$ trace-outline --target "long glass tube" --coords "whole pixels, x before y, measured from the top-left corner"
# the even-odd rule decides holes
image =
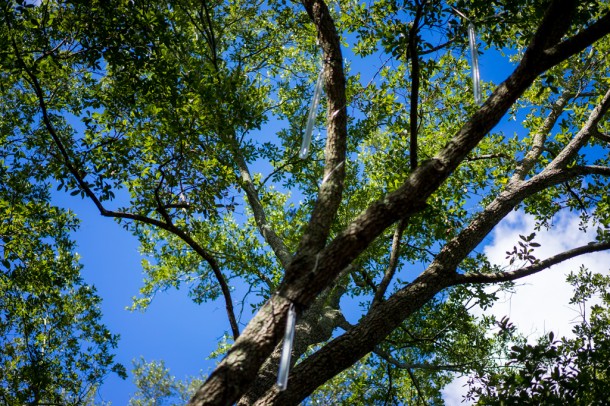
[[[306,159],[310,151],[311,142],[313,130],[314,125],[318,106],[322,90],[323,76],[323,70],[321,69],[316,83],[313,96],[308,115],[305,134],[303,138],[301,148],[299,152],[299,157],[302,159]]]
[[[285,335],[284,335],[282,351],[280,360],[277,381],[277,385],[280,391],[286,390],[287,386],[288,376],[290,367],[291,357],[293,343],[295,330],[296,312],[293,304],[291,303],[288,313],[286,325]]]
[[[469,41],[471,57],[472,73],[475,103],[481,104],[480,76],[479,70],[478,57],[478,53],[476,43],[476,35],[474,25],[471,23],[469,23],[468,28]]]

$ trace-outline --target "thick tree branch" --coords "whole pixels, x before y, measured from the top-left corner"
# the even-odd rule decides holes
[[[233,405],[238,399],[248,388],[253,381],[263,363],[272,352],[282,336],[288,310],[291,305],[290,301],[278,295],[274,295],[263,306],[242,332],[240,339],[236,340],[226,356],[216,368],[206,382],[197,391],[189,401],[189,405]]]
[[[540,272],[553,266],[565,261],[581,255],[608,250],[610,250],[610,242],[604,242],[602,243],[593,243],[572,249],[535,263],[529,266],[512,271],[503,272],[488,274],[483,274],[471,273],[458,276],[456,281],[458,284],[477,283],[496,283],[512,281]]]
[[[335,328],[341,326],[345,319],[339,308],[339,301],[345,290],[341,285],[325,291],[297,322],[291,360],[293,364],[305,353],[310,346],[326,342],[330,339]],[[236,403],[240,406],[251,405],[273,387],[276,382],[278,366],[283,344],[279,343],[261,368],[255,381],[248,392]]]
[[[327,345],[297,366],[289,379],[299,380],[285,392],[274,396],[267,394],[267,399],[278,404],[295,404],[309,394],[305,386],[312,390],[340,371],[339,362],[347,367],[373,349],[374,344],[391,332],[411,313],[405,309],[409,306],[416,305],[422,300],[424,304],[428,295],[433,294],[427,290],[430,283],[438,284],[434,294],[439,292],[445,287],[454,285],[458,274],[454,272],[463,259],[474,249],[499,221],[503,218],[523,199],[549,187],[583,175],[609,171],[604,167],[576,167],[569,169],[547,169],[525,182],[521,181],[510,182],[506,189],[467,227],[444,247],[424,273],[410,285],[402,289],[377,306],[356,326]],[[602,114],[603,109],[595,108],[580,133],[590,132],[593,124]],[[353,354],[354,348],[359,348],[359,354]]]
[[[546,64],[553,66],[575,54],[575,50],[580,50],[585,48],[606,35],[608,32],[608,26],[610,26],[610,12],[608,12],[597,21],[579,33],[549,48],[544,51],[545,60]],[[557,18],[561,19],[561,10]]]
[[[321,349],[297,365],[289,376],[290,385],[286,391],[279,393],[268,393],[259,402],[263,404],[289,405],[297,404],[308,395],[317,387],[366,355],[407,317],[415,312],[441,290],[452,284],[452,277],[445,272],[437,269],[426,271],[410,284],[400,290],[385,301],[374,307],[370,311],[358,324],[344,334],[336,338]]]
[[[328,103],[327,116],[327,138],[325,150],[325,161],[323,181],[307,228],[300,242],[296,257],[310,257],[315,254],[324,246],[341,200],[345,175],[347,139],[347,103],[345,90],[346,82],[344,73],[340,39],[326,3],[321,0],[303,0],[303,4],[318,33],[318,40],[324,54],[324,65],[325,89]]]

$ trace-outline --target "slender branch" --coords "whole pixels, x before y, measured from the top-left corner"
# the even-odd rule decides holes
[[[288,166],[294,164],[298,158],[296,157],[292,157],[294,158],[289,158],[287,161],[276,168],[270,173],[262,180],[261,185],[265,185],[269,179],[270,179],[275,175],[283,170]]]
[[[253,213],[257,226],[263,237],[271,247],[284,269],[287,269],[292,257],[283,240],[277,234],[273,228],[269,223],[266,216],[264,208],[261,202],[256,188],[253,181],[247,164],[240,150],[236,140],[233,139],[233,144],[232,152],[240,172],[242,186],[246,193],[247,198]]]
[[[419,95],[420,78],[419,57],[418,51],[419,33],[419,26],[422,15],[423,4],[418,0],[416,2],[417,6],[414,21],[409,33],[409,41],[408,48],[411,61],[411,82],[410,105],[409,121],[410,131],[410,166],[412,171],[416,169],[418,162],[417,154],[418,150],[417,140],[418,136],[418,107],[419,103],[418,99]]]
[[[390,364],[389,363],[386,367],[386,371],[388,378],[388,388],[384,401],[383,406],[389,405],[388,404],[392,397],[392,390],[393,384],[392,373],[392,369]]]
[[[64,45],[68,42],[68,38],[64,38],[60,43],[53,48],[49,50],[42,51],[42,53],[39,57],[34,60],[34,66],[38,65],[41,61],[47,57],[52,56]]]
[[[467,162],[473,162],[481,160],[496,159],[501,158],[505,159],[509,159],[509,156],[503,153],[498,153],[494,154],[488,154],[469,157],[466,157],[465,160]]]
[[[581,255],[608,250],[610,250],[610,242],[604,242],[602,243],[592,243],[569,250],[533,264],[529,266],[512,271],[503,272],[488,274],[482,274],[474,273],[459,275],[456,279],[457,284],[478,283],[495,283],[511,281],[530,275],[537,273],[567,260]]]
[[[598,132],[597,126],[607,112],[610,108],[610,88],[609,88],[598,105],[593,110],[589,115],[587,120],[580,130],[568,144],[547,167],[547,170],[553,170],[559,168],[565,168],[572,160],[578,152],[594,134]]]
[[[445,371],[462,372],[467,365],[465,364],[458,364],[436,365],[431,364],[427,363],[407,363],[400,361],[395,358],[388,352],[378,347],[376,347],[373,352],[380,357],[389,363],[400,369],[419,369],[433,371]]]
[[[610,135],[608,134],[602,133],[596,129],[593,133],[593,137],[598,139],[602,141],[610,143]]]
[[[426,248],[415,246],[416,245],[406,243],[405,246],[417,251],[423,252],[433,257],[438,254],[431,250]]]
[[[165,204],[161,206],[163,209],[187,209],[191,208],[190,204],[187,202],[182,203],[166,204]]]
[[[419,399],[418,404],[420,400],[425,406],[427,403],[424,398],[418,382],[411,369],[407,369],[407,372],[416,390]]]
[[[158,184],[155,188],[154,193],[155,200],[157,204],[157,210],[164,220],[166,224],[171,225],[172,223],[171,217],[162,203],[160,197],[160,190],[164,182],[165,174],[161,170],[161,176],[159,180]]]
[[[610,176],[610,167],[598,165],[587,165],[583,166],[576,166],[571,168],[566,171],[572,173],[573,173],[579,176],[584,175],[593,175]]]
[[[398,223],[393,236],[389,262],[388,266],[380,283],[376,290],[371,306],[372,307],[376,305],[383,300],[383,298],[392,279],[396,271],[400,254],[400,241],[407,223],[403,220]]]
[[[449,45],[450,45],[455,42],[455,39],[451,39],[447,41],[446,42],[431,48],[427,50],[421,52],[420,55],[427,55],[431,53],[433,53],[442,49]]]
[[[566,182],[563,185],[571,196],[576,200],[582,212],[586,212],[587,209],[585,204],[581,197],[575,192],[569,184],[570,183]]]
[[[207,32],[206,38],[210,47],[210,51],[212,55],[212,62],[217,71],[219,70],[218,62],[217,47],[217,43],[212,24],[212,21],[208,4],[207,0],[201,0],[201,4],[203,9],[204,9],[206,22],[208,27]],[[205,23],[201,26],[205,29]]]
[[[529,172],[534,166],[537,160],[544,151],[544,145],[550,132],[560,116],[568,102],[570,99],[571,88],[567,88],[555,102],[551,108],[551,110],[541,126],[532,137],[533,141],[531,149],[526,154],[524,158],[519,163],[512,177],[511,181],[524,180]]]
[[[354,281],[357,285],[361,287],[368,286],[371,290],[371,291],[375,292],[378,288],[365,270],[361,268],[359,268],[358,273],[359,271],[360,275],[364,281],[364,283],[362,284],[355,280]],[[352,277],[355,279],[353,275],[352,273]]]

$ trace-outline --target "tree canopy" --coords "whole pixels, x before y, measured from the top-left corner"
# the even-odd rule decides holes
[[[52,189],[84,198],[139,239],[147,278],[133,307],[145,309],[157,291],[182,286],[196,302],[221,300],[226,306],[228,343],[217,351],[223,359],[190,400],[191,405],[326,403],[368,404],[441,402],[440,390],[455,373],[474,373],[490,385],[488,397],[505,382],[496,377],[498,354],[517,358],[531,349],[507,353],[506,346],[519,340],[504,321],[474,316],[468,310],[475,304],[485,309],[495,298],[484,286],[510,283],[576,257],[610,249],[610,125],[607,112],[610,107],[610,5],[608,1],[542,0],[369,1],[201,0],[3,1],[0,31],[0,140],[2,269],[2,290],[18,292],[4,300],[0,327],[19,332],[23,349],[3,343],[2,362],[18,350],[31,362],[52,362],[46,371],[87,371],[87,386],[109,371],[124,373],[109,354],[117,339],[100,324],[96,295],[81,282],[69,232],[76,226],[72,213],[50,205]],[[477,249],[498,223],[515,209],[535,216],[536,226],[506,251],[511,265],[502,268]],[[536,253],[538,229],[553,229],[555,216],[568,211],[578,213],[589,243],[540,259]],[[288,310],[296,311],[297,321],[288,386],[282,392],[275,384]],[[471,71],[477,53],[494,53],[512,69],[505,80],[494,83],[482,77],[479,91]],[[43,332],[71,335],[82,329],[69,353],[49,354],[52,347]],[[247,286],[252,318],[236,312],[235,286]],[[498,124],[509,119],[520,121],[523,131],[507,135]],[[319,76],[322,87],[321,110],[309,109]],[[355,323],[345,316],[347,298],[359,304]],[[147,367],[164,382],[165,366],[138,364],[142,375]],[[59,327],[46,328],[46,315],[58,310]],[[469,35],[474,27],[478,48],[469,52]],[[23,320],[7,324],[7,311]],[[94,340],[98,353],[86,348],[85,341]],[[312,145],[301,144],[313,127]],[[40,402],[36,396],[18,401]]]

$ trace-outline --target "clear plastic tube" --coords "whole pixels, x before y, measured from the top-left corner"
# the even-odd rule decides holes
[[[471,57],[472,73],[475,103],[481,104],[480,75],[479,71],[478,58],[478,53],[476,43],[476,37],[475,28],[473,24],[469,22],[468,28],[468,32],[470,49]]]
[[[316,83],[313,96],[308,115],[305,134],[303,138],[301,148],[299,152],[299,157],[302,159],[306,159],[310,151],[311,142],[313,130],[314,125],[318,106],[322,90],[323,74],[323,70],[321,69]]]
[[[291,304],[288,313],[282,351],[279,366],[277,381],[277,385],[280,391],[286,390],[287,384],[290,366],[292,349],[295,331],[296,313],[293,302]]]

